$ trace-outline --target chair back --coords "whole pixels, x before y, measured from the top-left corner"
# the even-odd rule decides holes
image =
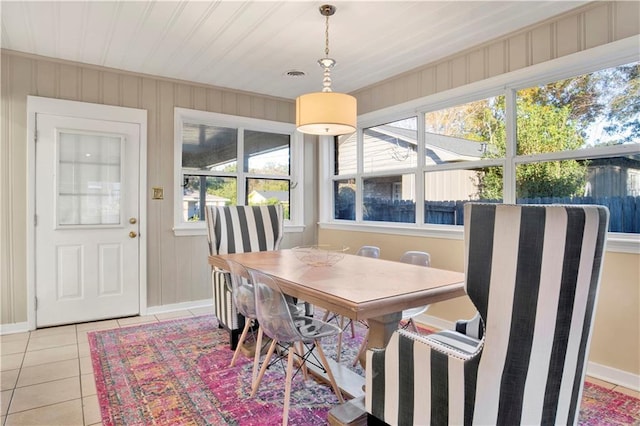
[[[467,203],[464,208],[465,226],[465,252],[466,290],[485,324],[484,348],[479,361],[471,364],[464,374],[478,375],[473,404],[473,424],[575,424],[578,415],[597,297],[608,222],[608,210],[603,206],[515,205]]]
[[[380,251],[379,247],[373,246],[363,246],[361,247],[360,247],[356,254],[357,255],[367,257],[375,258],[379,258],[380,256]]]
[[[227,260],[227,263],[229,267],[231,283],[232,283],[232,295],[234,303],[239,312],[246,317],[251,318],[256,318],[255,300],[253,283],[248,269],[236,262]]]
[[[208,234],[209,251],[211,255],[274,250],[278,249],[283,236],[283,222],[284,218],[282,204],[263,206],[207,206],[205,210]]]
[[[406,263],[411,264],[428,267],[430,266],[430,254],[425,252],[419,251],[407,251],[401,256],[400,261]]]
[[[259,271],[251,270],[250,271],[254,287],[256,315],[259,323],[264,333],[274,340],[285,342],[300,341],[300,335],[296,327],[292,317],[289,303],[277,284],[272,277]]]

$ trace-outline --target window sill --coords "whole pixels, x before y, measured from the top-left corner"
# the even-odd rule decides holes
[[[207,236],[206,226],[203,224],[197,224],[200,226],[181,226],[173,228],[174,235],[177,237],[200,236]],[[304,225],[292,225],[284,224],[284,233],[299,233],[304,231]]]
[[[319,223],[320,229],[337,230],[374,233],[413,236],[446,239],[463,240],[464,236],[463,226],[446,225],[432,226],[428,227],[424,226],[420,227],[414,224],[366,223],[358,223],[343,221],[336,221],[334,222],[325,222]],[[606,251],[623,253],[640,254],[640,235],[636,234],[614,233],[607,233],[607,240]]]

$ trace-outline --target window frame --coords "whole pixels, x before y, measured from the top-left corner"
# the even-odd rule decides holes
[[[355,179],[357,188],[362,188],[362,179],[373,175],[379,176],[384,173],[362,173],[362,129],[403,119],[412,116],[418,116],[418,165],[413,171],[416,175],[416,195],[424,193],[424,173],[428,171],[467,168],[458,164],[449,164],[426,166],[420,150],[424,150],[424,114],[430,112],[494,96],[504,95],[507,147],[506,157],[502,159],[480,160],[468,164],[469,168],[485,166],[504,166],[504,189],[503,198],[505,203],[516,203],[515,170],[517,165],[533,161],[558,160],[572,158],[597,158],[640,152],[640,144],[593,148],[523,156],[515,156],[516,130],[516,94],[517,90],[564,79],[640,60],[640,54],[637,50],[638,36],[625,39],[498,76],[362,115],[358,117],[357,142],[358,165],[356,174],[333,175],[334,156],[332,138],[325,137],[329,142],[324,144],[325,152],[320,155],[320,179],[327,184],[321,186],[320,195],[320,228],[431,237],[463,240],[463,227],[459,225],[441,225],[424,223],[424,212],[423,195],[416,199],[416,223],[366,222],[362,220],[362,189],[356,191],[356,220],[333,219],[333,181],[351,178]],[[608,233],[607,251],[640,253],[640,234]]]
[[[294,124],[210,112],[174,107],[174,172],[173,183],[174,195],[173,199],[174,223],[173,231],[176,236],[183,236],[206,235],[206,225],[204,221],[192,222],[184,222],[183,214],[182,184],[183,180],[182,157],[182,137],[183,123],[187,122],[222,127],[235,128],[241,136],[244,130],[283,134],[290,135],[290,173],[288,177],[283,176],[246,173],[243,168],[244,144],[244,138],[238,137],[237,156],[238,169],[236,173],[222,172],[215,172],[215,176],[232,177],[237,179],[237,205],[243,204],[246,197],[246,183],[248,178],[288,179],[290,183],[290,218],[284,221],[284,232],[300,232],[304,229],[303,156],[303,140],[301,134],[297,132]]]

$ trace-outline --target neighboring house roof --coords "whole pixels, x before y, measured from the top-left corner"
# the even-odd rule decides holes
[[[487,146],[476,141],[427,132],[425,132],[425,145],[428,151],[430,151],[434,154],[427,153],[427,155],[432,156],[435,162],[448,161],[472,161],[482,158],[483,150]],[[399,138],[411,144],[416,145],[416,131],[414,130],[388,125],[383,125],[370,128],[388,136]]]
[[[279,202],[284,203],[289,203],[289,195],[287,191],[254,191],[249,194],[248,199],[253,202],[264,202],[276,198]]]

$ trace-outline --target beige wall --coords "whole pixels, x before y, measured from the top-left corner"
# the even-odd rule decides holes
[[[26,104],[28,95],[145,109],[148,113],[147,180],[148,188],[144,189],[147,195],[148,270],[147,303],[149,307],[211,298],[212,294],[206,255],[206,237],[176,237],[173,233],[173,135],[174,107],[180,107],[291,123],[295,121],[294,101],[261,96],[101,68],[2,51],[1,64],[2,126],[0,159],[0,307],[2,324],[25,322],[27,318],[26,282],[27,178],[27,115]],[[316,208],[312,203],[305,213],[306,228],[303,233],[286,234],[282,247],[315,242]],[[314,168],[315,145],[312,140],[304,143],[311,159],[305,158],[305,173],[314,175],[305,176],[305,185],[315,185]],[[164,200],[151,200],[151,187],[164,187]],[[310,186],[309,193],[315,193],[315,186]]]
[[[640,255],[622,253],[606,252],[589,361],[638,375],[640,370]],[[346,245],[353,254],[361,245],[375,245],[381,248],[381,257],[390,260],[397,260],[406,250],[418,250],[430,252],[433,267],[464,272],[464,243],[460,240],[443,239],[384,234],[330,230],[325,229],[319,232],[319,243],[325,244]],[[459,319],[470,318],[475,314],[475,309],[467,297],[431,305],[427,314],[453,322]]]

